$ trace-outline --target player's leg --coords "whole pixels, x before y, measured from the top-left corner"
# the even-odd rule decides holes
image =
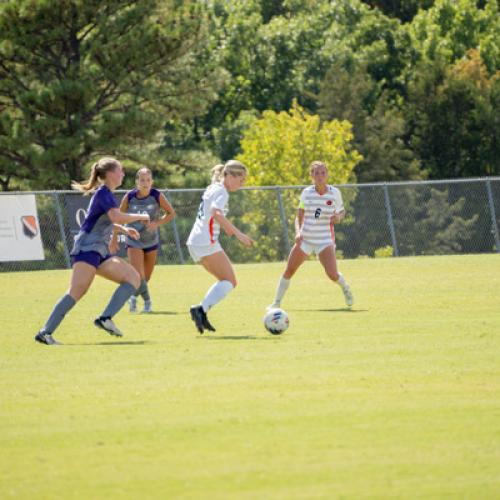
[[[343,290],[345,301],[347,306],[352,306],[354,301],[352,293],[343,275],[338,271],[334,246],[330,245],[320,251],[318,256],[320,261],[323,266],[328,277],[340,286]]]
[[[296,243],[292,248],[290,252],[285,270],[278,283],[274,300],[272,304],[266,309],[279,308],[282,300],[290,284],[290,280],[298,269],[308,257],[308,254],[302,250],[301,245]]]
[[[76,303],[86,292],[90,286],[96,274],[96,267],[86,262],[76,262],[73,266],[71,278],[70,286],[67,292],[55,305],[47,321],[35,338],[38,342],[50,345],[59,343],[51,336],[62,321],[67,313],[71,310]]]
[[[201,334],[205,328],[214,332],[215,329],[208,320],[206,313],[211,308],[219,302],[235,287],[237,283],[233,267],[228,257],[223,250],[216,253],[202,257],[200,261],[204,268],[218,280],[207,292],[203,300],[199,305],[191,307],[191,316],[197,327]]]
[[[141,295],[144,301],[144,306],[143,313],[148,313],[152,312],[152,303],[149,290],[148,284],[153,272],[156,263],[158,251],[155,249],[144,252],[144,278],[145,276],[144,284],[141,283],[142,289]]]
[[[128,247],[127,251],[129,262],[139,274],[141,277],[141,281],[139,286],[129,300],[129,310],[134,313],[137,312],[137,298],[143,290],[143,282],[145,286],[145,282],[144,255],[144,250],[138,248]]]
[[[119,311],[138,287],[140,283],[140,275],[131,265],[118,257],[111,257],[102,263],[97,270],[97,274],[103,277],[119,284],[106,307],[102,313],[94,322],[95,325],[103,329],[113,335],[122,336],[121,332],[114,324],[111,318]]]

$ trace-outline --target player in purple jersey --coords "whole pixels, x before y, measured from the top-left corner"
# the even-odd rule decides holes
[[[132,266],[120,258],[111,255],[109,247],[111,235],[114,227],[118,227],[123,233],[133,237],[139,237],[137,230],[120,225],[139,220],[149,223],[149,214],[125,214],[119,210],[112,191],[121,185],[124,175],[122,164],[113,158],[102,158],[92,166],[90,177],[86,183],[73,183],[73,187],[87,194],[99,186],[91,198],[87,215],[76,238],[71,254],[72,260],[72,272],[70,286],[67,292],[55,306],[45,325],[35,337],[35,341],[49,345],[58,344],[52,334],[79,299],[86,293],[93,281],[96,274],[119,284],[102,314],[93,322],[96,326],[115,336],[123,336],[111,319],[140,285],[140,276]]]
[[[129,300],[130,312],[137,312],[137,298],[140,294],[144,301],[143,313],[152,313],[152,303],[148,287],[148,283],[153,272],[157,257],[159,244],[159,226],[168,223],[176,217],[175,211],[166,198],[161,192],[153,188],[153,179],[151,170],[145,167],[138,170],[136,174],[136,188],[126,193],[120,204],[120,211],[128,213],[148,213],[150,217],[150,224],[146,226],[140,221],[130,224],[140,233],[140,238],[135,240],[127,236],[126,242],[129,261],[141,276],[141,283],[139,287]],[[117,244],[116,232],[114,232],[112,242]],[[160,210],[164,212],[160,217]]]

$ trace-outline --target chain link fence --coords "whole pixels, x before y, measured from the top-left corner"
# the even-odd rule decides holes
[[[481,253],[500,252],[500,178],[346,185],[340,186],[347,212],[346,219],[335,227],[338,256],[343,258]],[[229,216],[232,222],[257,242],[252,248],[243,247],[233,238],[221,234],[221,243],[234,262],[266,262],[286,259],[294,239],[294,219],[302,186],[246,188],[230,195]],[[72,243],[90,199],[72,191],[41,191],[28,193],[0,193],[0,195],[20,196],[35,195],[39,226],[45,259],[16,261],[0,255],[0,272],[69,268]],[[158,260],[158,264],[178,264],[191,263],[185,244],[196,215],[203,189],[179,189],[163,191],[177,212],[177,217],[172,223],[160,227],[161,245]],[[119,202],[125,191],[118,191],[116,197]],[[122,244],[121,255],[127,254]]]

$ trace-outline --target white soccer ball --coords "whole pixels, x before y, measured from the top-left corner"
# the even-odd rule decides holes
[[[274,335],[278,335],[282,333],[287,329],[289,325],[289,321],[288,314],[282,309],[278,308],[274,308],[267,311],[264,317],[264,325],[268,332]]]

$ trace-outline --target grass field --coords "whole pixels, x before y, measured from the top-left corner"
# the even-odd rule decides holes
[[[292,321],[289,330],[279,338],[267,334],[261,324],[265,306],[271,301],[283,264],[237,265],[239,287],[209,314],[218,332],[198,336],[186,312],[190,304],[198,301],[213,280],[197,266],[158,266],[151,284],[156,314],[131,316],[125,308],[115,319],[126,335],[123,339],[110,338],[91,324],[113,291],[113,285],[100,279],[65,320],[55,336],[64,346],[41,346],[32,337],[43,324],[56,300],[65,292],[69,276],[67,271],[1,274],[0,498],[38,499],[153,498],[213,499],[408,498],[500,498],[500,255],[341,260],[340,266],[351,284],[357,302],[351,311],[344,308],[341,290],[327,280],[317,262],[307,262],[294,279],[284,303]]]

